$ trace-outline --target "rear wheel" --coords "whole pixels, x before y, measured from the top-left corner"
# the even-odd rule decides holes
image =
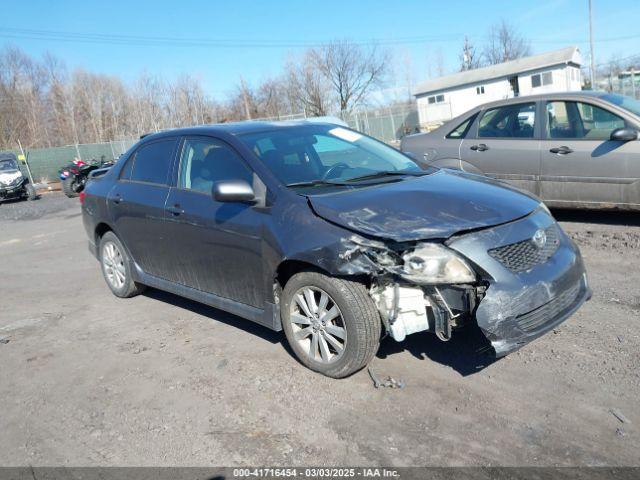
[[[75,179],[70,176],[62,180],[62,190],[65,195],[70,198],[79,196],[75,189],[76,185]]]
[[[295,275],[287,282],[282,295],[281,316],[283,327],[289,344],[300,361],[307,367],[330,377],[339,378],[345,377],[359,370],[369,363],[378,350],[381,331],[381,324],[378,312],[364,285],[355,281],[332,277],[316,272],[302,272]]]
[[[108,286],[115,295],[122,298],[127,298],[135,296],[144,291],[145,286],[134,282],[132,276],[132,263],[124,247],[116,235],[112,232],[107,232],[101,238],[99,250],[103,275]]]

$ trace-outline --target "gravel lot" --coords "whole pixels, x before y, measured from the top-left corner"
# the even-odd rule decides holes
[[[555,331],[498,362],[483,366],[470,353],[469,336],[459,335],[446,345],[427,334],[415,334],[401,345],[387,338],[372,366],[381,378],[390,375],[407,383],[405,389],[374,389],[366,370],[339,382],[317,375],[302,367],[283,346],[283,336],[228,314],[155,290],[127,301],[115,298],[104,283],[97,263],[88,253],[77,200],[54,193],[35,201],[0,204],[0,260],[2,264],[0,326],[0,465],[383,465],[640,465],[640,214],[555,212],[565,229],[575,238],[584,253],[595,298]]]

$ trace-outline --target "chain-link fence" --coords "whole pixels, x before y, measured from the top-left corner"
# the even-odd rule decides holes
[[[392,107],[358,111],[352,113],[344,118],[350,127],[385,142],[393,145],[398,143],[400,139],[406,135],[419,132],[419,123],[418,112],[415,107]]]
[[[104,143],[72,145],[57,147],[34,149],[25,149],[24,153],[34,181],[38,183],[56,181],[58,177],[58,170],[69,163],[75,158],[86,160],[116,159],[138,140],[136,139],[125,139]],[[417,132],[419,127],[418,113],[415,108],[401,106],[358,111],[346,116],[344,120],[350,127],[387,143],[396,145],[402,137],[408,134]],[[262,120],[296,120],[305,118],[306,114],[303,113]],[[12,150],[17,155],[23,153],[18,150]]]
[[[640,72],[636,71],[630,71],[628,72],[623,72],[616,77],[612,76],[610,77],[600,78],[596,83],[599,90],[603,90],[635,98],[640,100]]]
[[[58,170],[64,166],[72,162],[76,157],[85,160],[109,160],[116,159],[132,145],[136,142],[135,138],[127,140],[118,140],[105,143],[72,145],[57,147],[34,149],[25,149],[24,154],[33,178],[36,183],[55,181],[58,177]],[[11,151],[18,156],[22,153],[19,149]]]

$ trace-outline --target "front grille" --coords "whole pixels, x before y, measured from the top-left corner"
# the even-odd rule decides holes
[[[546,243],[541,249],[530,239],[492,249],[488,251],[489,255],[501,263],[510,270],[516,272],[522,272],[530,269],[539,264],[546,262],[556,251],[559,245],[558,229],[554,224],[545,229],[546,239]]]
[[[573,305],[580,292],[582,285],[578,282],[576,285],[565,291],[547,303],[529,312],[516,317],[516,322],[521,329],[527,332],[532,331],[543,325],[549,321],[553,320],[566,311]]]

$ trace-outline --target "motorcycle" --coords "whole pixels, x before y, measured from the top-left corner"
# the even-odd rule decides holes
[[[68,165],[59,170],[59,175],[62,185],[62,190],[67,197],[77,197],[84,189],[86,183],[91,173],[98,169],[110,168],[114,163],[114,161],[106,160],[103,155],[100,160],[93,159],[88,161],[76,158]]]

